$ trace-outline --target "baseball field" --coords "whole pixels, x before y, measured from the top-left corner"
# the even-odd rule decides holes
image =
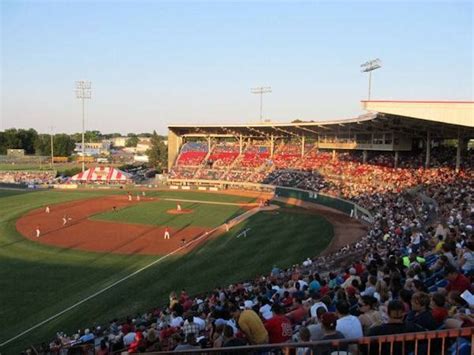
[[[69,334],[87,326],[107,324],[112,318],[132,315],[165,305],[170,291],[185,289],[191,294],[206,292],[217,286],[252,278],[259,274],[268,274],[274,264],[285,267],[317,254],[329,245],[333,234],[333,225],[324,218],[296,207],[252,213],[258,204],[255,197],[197,192],[160,191],[132,192],[130,202],[126,192],[120,190],[48,191],[25,192],[0,189],[0,314],[0,354],[17,353],[29,345],[47,341],[59,330]],[[164,240],[165,228],[170,232],[170,240]],[[42,231],[39,238],[35,232],[38,227]],[[244,219],[241,223],[233,225],[237,219]],[[45,212],[45,206],[50,206],[50,213]],[[226,233],[225,222],[231,227]]]

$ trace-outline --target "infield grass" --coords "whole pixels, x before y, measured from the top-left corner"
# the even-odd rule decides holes
[[[51,340],[57,331],[65,331],[70,334],[78,329],[106,323],[112,319],[147,311],[153,307],[165,305],[170,291],[185,289],[191,294],[209,291],[216,286],[252,278],[259,274],[268,274],[273,264],[285,267],[317,254],[327,246],[332,236],[332,226],[325,220],[317,216],[288,212],[281,213],[259,213],[219,238],[211,240],[184,256],[170,257],[80,306],[0,349],[1,354],[16,354],[29,345]],[[15,220],[29,210],[51,204],[121,192],[93,190],[76,192],[43,191],[11,195],[0,192],[0,305],[0,325],[0,343],[39,322],[55,314],[156,259],[154,256],[104,254],[65,249],[39,244],[24,238],[15,231]],[[249,202],[252,198],[226,195],[195,193],[181,193],[172,191],[149,194],[163,198],[206,199],[210,201]],[[245,228],[250,228],[246,238],[235,238]],[[229,214],[238,212],[238,206],[225,206],[237,208],[228,210]],[[224,206],[216,206],[219,210]]]
[[[231,218],[245,211],[239,206],[227,205],[216,205],[203,203],[187,202],[180,202],[181,208],[192,210],[192,213],[175,215],[167,213],[168,210],[176,209],[176,202],[162,200],[152,202],[142,203],[113,212],[107,212],[96,215],[91,219],[98,220],[106,220],[121,223],[134,223],[150,225],[169,226],[175,228],[183,228],[187,226],[212,227],[216,227],[224,223]]]

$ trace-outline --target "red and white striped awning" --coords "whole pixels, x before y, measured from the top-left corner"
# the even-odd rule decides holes
[[[79,173],[75,175],[71,178],[71,181],[76,182],[107,182],[105,183],[114,182],[125,182],[130,180],[130,175],[118,169],[111,167],[101,166],[88,169],[84,172]]]

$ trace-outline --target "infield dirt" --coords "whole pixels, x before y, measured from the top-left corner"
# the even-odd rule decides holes
[[[171,239],[164,240],[165,227],[90,220],[90,216],[107,211],[112,211],[114,206],[119,209],[152,200],[143,198],[141,202],[129,201],[123,196],[108,196],[99,198],[72,202],[50,206],[50,213],[46,213],[44,208],[34,210],[18,219],[16,223],[16,228],[25,237],[36,242],[67,248],[106,253],[157,255],[165,255],[182,246],[183,239],[187,242],[210,230],[210,228],[191,226],[179,229],[170,228]],[[64,215],[71,218],[64,227],[62,219]],[[37,239],[35,232],[38,225],[42,235]],[[194,246],[190,245],[190,249]]]

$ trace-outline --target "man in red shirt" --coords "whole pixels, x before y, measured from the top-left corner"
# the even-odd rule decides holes
[[[453,266],[447,266],[445,270],[446,270],[446,279],[450,282],[446,287],[446,292],[455,291],[461,293],[467,290],[471,291],[471,286],[470,281],[467,277],[462,274]]]
[[[272,307],[273,317],[266,321],[264,325],[269,335],[269,342],[273,344],[281,343],[286,342],[291,339],[292,333],[292,327],[291,322],[284,314],[284,308],[278,304],[274,304]]]
[[[297,324],[302,322],[305,319],[308,314],[308,310],[304,307],[301,300],[295,297],[293,306],[291,311],[286,314],[286,316],[290,319],[293,324]]]

